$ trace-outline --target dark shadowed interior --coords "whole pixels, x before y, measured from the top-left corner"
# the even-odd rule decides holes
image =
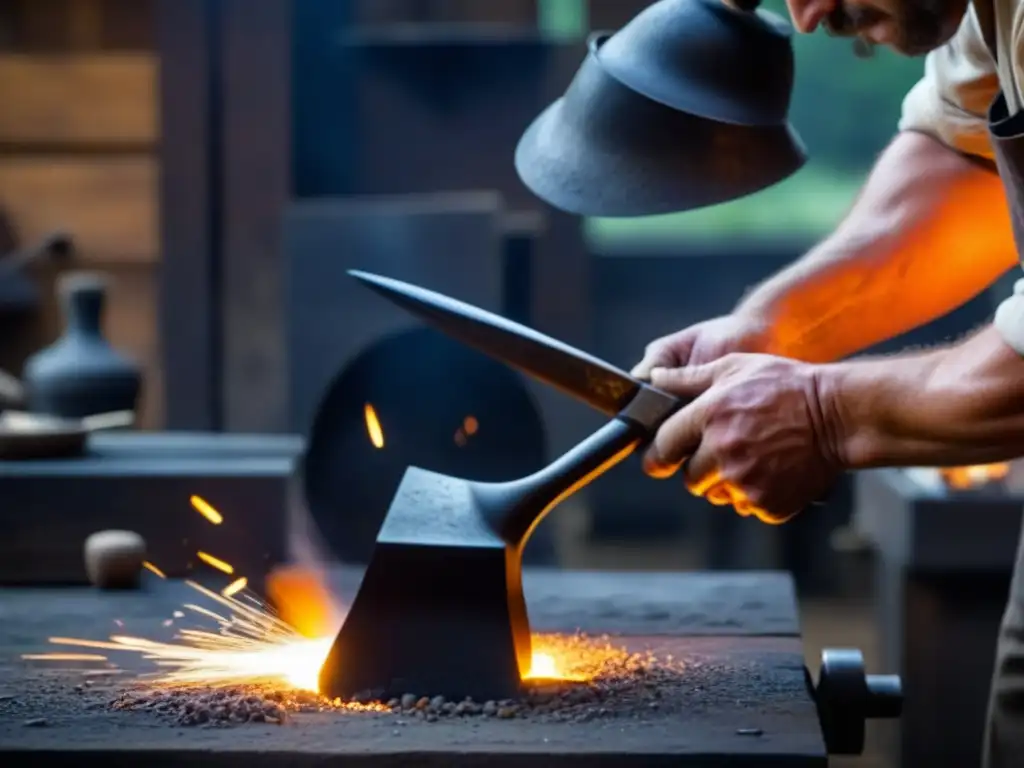
[[[545,436],[540,414],[518,373],[430,329],[418,328],[394,334],[367,348],[338,375],[326,391],[313,424],[305,466],[306,490],[311,512],[335,556],[347,562],[364,563],[369,558],[378,530],[407,466],[413,466],[471,480],[505,482],[539,470],[545,462]],[[542,522],[525,550],[528,562],[549,561],[554,552],[546,524]],[[365,406],[371,404],[383,433],[383,446],[377,449],[368,433]]]

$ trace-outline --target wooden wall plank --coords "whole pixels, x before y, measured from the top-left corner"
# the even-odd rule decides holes
[[[155,7],[160,71],[160,185],[158,194],[161,226],[161,271],[159,325],[165,392],[165,425],[172,430],[219,430],[221,426],[221,335],[219,263],[221,223],[217,166],[220,160],[215,108],[220,101],[220,88],[213,82],[217,67],[213,56],[219,48],[216,37],[221,0],[158,0]],[[186,313],[181,310],[183,300],[190,304]]]
[[[279,0],[221,0],[222,58],[220,64],[224,84],[221,92],[222,136],[222,233],[221,250],[222,376],[223,428],[227,431],[281,431],[287,426],[283,296],[280,288],[282,279],[281,217],[291,191],[291,7]]]
[[[154,33],[153,4],[151,0],[52,0],[0,0],[0,47],[3,51],[65,53],[71,49],[113,51],[150,51],[154,46]]]
[[[6,19],[11,37],[11,46],[17,50],[53,50],[66,49],[68,45],[67,0],[9,0],[5,5],[9,6],[10,18]]]
[[[155,49],[156,27],[153,0],[103,0],[102,28],[102,48],[106,51],[119,50],[142,51],[151,51]]]
[[[157,138],[157,64],[155,56],[144,54],[36,55],[26,54],[7,54],[0,57],[0,143],[23,145],[127,144],[153,148]]]
[[[95,263],[148,263],[156,260],[158,251],[157,200],[157,160],[149,155],[126,157],[83,158],[49,157],[0,157],[0,205],[21,242],[30,242],[55,229],[65,230],[73,236],[81,260]]]
[[[68,6],[69,18],[69,35],[71,47],[76,50],[92,50],[100,47],[102,43],[103,31],[103,8],[101,0],[75,0]]]

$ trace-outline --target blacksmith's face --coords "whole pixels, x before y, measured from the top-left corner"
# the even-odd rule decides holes
[[[887,46],[905,55],[914,56],[922,55],[946,43],[957,30],[966,11],[968,0],[786,0],[794,24],[799,32],[811,32],[821,25],[830,35],[852,38],[858,37],[869,43]]]

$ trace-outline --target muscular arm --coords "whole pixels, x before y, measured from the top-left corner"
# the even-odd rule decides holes
[[[807,255],[753,291],[736,310],[766,319],[774,329],[774,348],[769,351],[811,361],[833,361],[939,317],[980,293],[1017,261],[1008,212],[1000,180],[995,173],[923,133],[908,131],[900,132],[879,159],[854,206],[837,230]]]
[[[871,360],[851,361],[822,366],[820,373],[821,400],[834,410],[831,421],[837,427],[837,453],[848,468],[859,469],[878,466],[963,465],[1010,460],[1024,455],[1024,358],[1006,343],[996,329],[990,326],[961,344],[924,353]]]

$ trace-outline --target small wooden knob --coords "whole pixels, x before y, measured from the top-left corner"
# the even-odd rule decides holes
[[[137,533],[121,530],[107,530],[92,534],[85,540],[84,553],[87,576],[92,584],[102,589],[129,589],[138,587],[146,549],[144,539]]]

